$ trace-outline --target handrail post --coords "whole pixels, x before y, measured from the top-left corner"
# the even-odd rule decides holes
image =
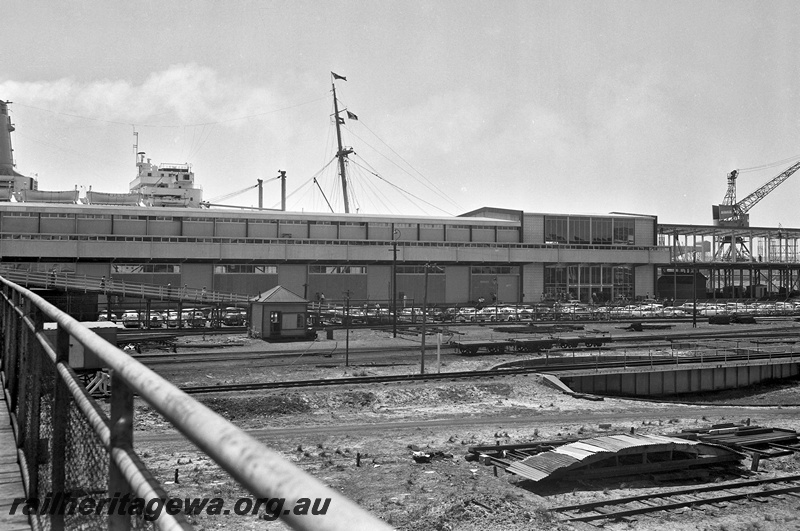
[[[38,379],[38,372],[34,373],[31,372],[31,367],[35,342],[35,331],[31,332],[21,319],[18,322],[21,329],[20,360],[19,358],[17,380],[21,382],[18,393],[17,404],[17,423],[20,428],[17,434],[17,441],[18,447],[23,446],[26,436],[25,422],[29,402],[30,386],[28,375],[32,374],[36,374]],[[31,315],[33,310],[38,309],[27,299],[25,299],[23,310],[25,315]],[[34,321],[38,330],[40,326],[39,322]]]
[[[59,325],[57,329],[55,350],[56,354],[56,362],[53,369],[54,385],[54,394],[51,408],[52,438],[50,451],[51,467],[51,482],[53,495],[66,494],[66,460],[67,432],[69,425],[69,412],[71,401],[71,395],[67,386],[59,372],[58,365],[62,363],[68,366],[69,360],[69,350],[70,336],[68,331]],[[55,531],[62,531],[66,528],[63,511],[57,511],[51,517],[51,528]]]
[[[112,497],[118,494],[123,497],[127,494],[132,495],[130,488],[126,479],[113,458],[114,451],[118,449],[123,450],[132,450],[133,444],[133,407],[134,395],[130,388],[116,371],[111,371],[110,429],[108,496]],[[116,513],[109,516],[108,527],[109,531],[128,531],[131,527],[130,516],[126,514],[122,515]]]
[[[18,420],[20,436],[18,444],[26,458],[27,472],[29,480],[27,496],[36,499],[39,495],[39,463],[44,461],[44,456],[39,456],[42,448],[39,443],[40,439],[41,384],[42,364],[45,355],[36,335],[43,330],[44,314],[36,305],[30,304],[30,315],[34,323],[35,330],[28,333],[28,355],[29,359],[26,365],[26,372],[32,376],[29,380],[25,380],[28,384],[24,386],[26,390],[25,409],[21,405]],[[27,425],[27,419],[31,419]],[[24,377],[28,376],[23,372]]]
[[[7,388],[10,400],[7,407],[13,412],[16,408],[19,386],[18,378],[19,354],[19,326],[20,318],[15,309],[19,307],[21,297],[18,292],[14,291],[11,293],[12,309],[6,314],[5,337],[4,345],[5,349],[5,369],[7,381]]]

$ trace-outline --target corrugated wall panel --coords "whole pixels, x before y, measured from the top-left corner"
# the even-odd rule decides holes
[[[646,245],[655,245],[655,219],[649,218],[645,219],[641,218],[636,218],[634,229],[635,245],[641,246]]]
[[[470,268],[467,266],[446,266],[445,295],[447,304],[465,304],[469,299],[469,275]]]
[[[540,214],[525,214],[523,224],[523,230],[522,241],[525,243],[544,243],[544,215]]]
[[[522,266],[523,298],[523,302],[528,303],[537,302],[541,301],[544,290],[544,264],[540,263],[534,264],[526,264]]]
[[[304,285],[307,281],[307,274],[308,266],[304,264],[283,264],[278,267],[278,279],[279,285],[300,296],[303,297],[304,293]]]
[[[385,265],[368,265],[367,286],[367,298],[370,300],[383,300],[381,301],[391,300],[391,266]]]
[[[635,270],[634,277],[635,295],[643,297],[648,295],[652,297],[656,293],[655,282],[654,267],[651,265],[643,265],[645,266],[636,267]]]

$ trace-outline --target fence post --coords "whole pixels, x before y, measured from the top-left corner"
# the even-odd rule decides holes
[[[68,365],[69,359],[69,350],[70,334],[60,324],[57,329],[55,351],[56,349],[56,362],[54,368],[54,393],[51,411],[52,433],[52,439],[50,451],[52,468],[51,472],[52,490],[54,495],[66,495],[66,453],[67,431],[69,427],[69,414],[72,398],[68,388],[58,370],[58,364]],[[63,512],[55,510],[56,514],[51,516],[51,530],[56,531],[63,531],[65,521]]]
[[[111,371],[110,437],[109,462],[108,497],[114,497],[119,493],[120,497],[131,494],[129,485],[122,472],[116,464],[113,457],[115,450],[130,451],[133,445],[133,404],[134,396],[132,391],[116,371]],[[130,516],[126,514],[121,515],[116,513],[109,516],[109,531],[128,531],[131,527]]]
[[[21,448],[24,459],[21,464],[27,475],[26,495],[30,498],[39,498],[39,464],[46,461],[46,456],[40,456],[40,412],[41,390],[42,358],[44,354],[38,341],[36,334],[42,330],[44,321],[42,312],[34,304],[30,304],[27,312],[34,324],[34,331],[28,330],[26,339],[27,349],[26,361],[24,367],[20,372],[23,384],[21,391],[20,403],[17,417],[18,431],[17,446]]]
[[[19,327],[18,325],[20,318],[16,311],[20,301],[20,297],[17,291],[11,292],[11,299],[12,305],[6,315],[5,330],[5,373],[7,381],[7,388],[9,401],[8,405],[9,411],[15,411],[18,400],[18,392],[19,388],[18,375],[18,369],[20,361],[19,346]]]

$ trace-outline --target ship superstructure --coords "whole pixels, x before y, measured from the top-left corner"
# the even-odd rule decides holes
[[[10,133],[15,130],[14,126],[11,121],[8,109],[9,102],[0,100],[0,201],[9,201],[14,193],[26,190],[37,190],[37,182],[34,178],[25,176],[17,172],[15,169]]]
[[[199,207],[202,200],[202,189],[195,185],[193,173],[189,164],[164,163],[159,165],[153,164],[150,159],[145,157],[145,152],[138,152],[137,157],[138,176],[129,184],[130,192],[140,194],[142,202],[147,206],[168,207]]]

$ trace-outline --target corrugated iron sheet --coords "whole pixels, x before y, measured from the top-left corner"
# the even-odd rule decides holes
[[[535,482],[546,478],[557,472],[580,468],[615,455],[629,455],[633,453],[654,452],[674,450],[691,451],[700,454],[707,448],[711,454],[717,455],[723,448],[707,442],[654,435],[635,435],[616,435],[592,438],[563,445],[552,450],[535,455],[513,463],[507,467],[508,471]]]

